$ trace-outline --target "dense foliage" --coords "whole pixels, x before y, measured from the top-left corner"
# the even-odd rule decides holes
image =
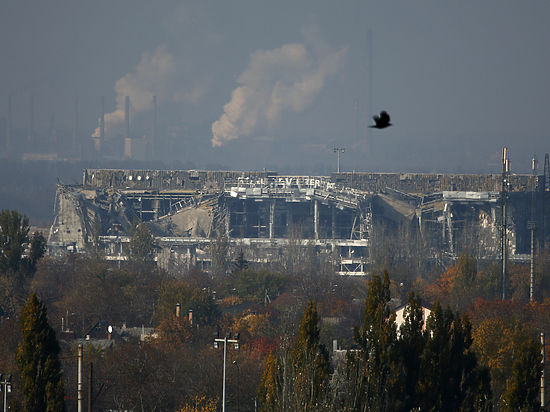
[[[392,269],[368,280],[335,275],[335,261],[317,256],[313,245],[300,246],[292,237],[278,264],[256,265],[245,248],[230,256],[227,238],[220,234],[214,241],[214,257],[210,274],[196,268],[161,271],[152,260],[153,240],[148,226],[137,224],[133,233],[130,259],[117,265],[103,259],[98,250],[59,258],[42,257],[45,239],[40,235],[28,236],[28,220],[15,211],[1,212],[0,306],[3,310],[0,332],[4,338],[0,350],[0,372],[14,374],[14,389],[9,400],[13,410],[20,410],[27,401],[31,353],[25,339],[43,338],[31,344],[35,351],[58,357],[63,380],[46,390],[50,399],[64,387],[67,410],[76,409],[76,340],[89,338],[84,351],[84,399],[89,395],[87,375],[93,361],[93,400],[94,409],[211,411],[221,408],[223,352],[213,348],[213,336],[240,332],[240,350],[228,347],[226,370],[226,410],[292,411],[297,410],[335,411],[484,410],[540,410],[538,384],[541,372],[539,334],[550,330],[550,284],[544,275],[550,271],[549,255],[539,254],[536,266],[537,302],[528,303],[528,267],[511,263],[508,289],[511,300],[499,301],[499,271],[491,262],[481,262],[468,252],[438,270],[420,265],[418,256],[407,262],[410,253],[393,246],[385,251],[377,245],[376,266]],[[408,298],[403,324],[396,326],[395,306]],[[59,336],[59,352],[51,339],[51,323]],[[43,329],[29,333],[29,319],[34,319]],[[107,325],[115,328],[108,342]],[[333,339],[342,350],[333,351]],[[424,307],[432,308],[426,320]]]
[[[63,381],[61,374],[61,363],[59,359],[60,348],[54,331],[48,322],[46,309],[35,294],[31,294],[27,304],[22,308],[20,320],[23,338],[17,354],[17,362],[21,372],[21,390],[24,399],[23,410],[27,412],[61,412],[65,410]]]

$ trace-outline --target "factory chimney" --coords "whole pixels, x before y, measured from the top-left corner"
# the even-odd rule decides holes
[[[102,149],[102,143],[104,139],[105,125],[105,119],[104,100],[104,96],[101,96],[100,102],[101,110],[100,108],[99,127],[100,131],[99,133],[99,137],[95,136],[92,136],[95,154],[100,156]]]

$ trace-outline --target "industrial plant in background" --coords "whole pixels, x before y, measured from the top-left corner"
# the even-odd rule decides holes
[[[103,95],[98,102],[98,125],[94,132],[90,134],[82,131],[80,127],[80,102],[78,96],[73,99],[73,120],[70,130],[57,127],[54,113],[50,116],[48,127],[44,129],[37,129],[35,119],[35,101],[34,96],[30,95],[28,103],[28,124],[24,127],[15,127],[13,120],[13,96],[8,96],[6,117],[0,118],[0,157],[19,158],[23,160],[103,160],[152,160],[157,158],[155,151],[158,137],[157,106],[157,96],[152,96],[150,105],[152,117],[151,124],[144,133],[133,130],[131,120],[132,108],[130,96],[124,96],[124,109],[118,109],[111,113],[105,114],[105,99]]]
[[[314,251],[317,256],[324,256],[336,265],[341,275],[368,275],[376,256],[390,243],[400,253],[415,253],[427,261],[438,262],[455,259],[461,252],[468,251],[480,259],[495,260],[507,260],[529,261],[532,241],[540,248],[550,247],[550,181],[549,160],[546,154],[543,174],[517,175],[504,168],[502,175],[383,173],[335,173],[330,176],[284,176],[267,171],[130,170],[84,169],[82,185],[57,185],[55,217],[49,233],[48,246],[51,254],[100,250],[108,260],[119,261],[128,260],[132,226],[145,221],[154,235],[154,259],[159,266],[170,269],[198,267],[206,271],[211,270],[216,247],[223,240],[226,244],[227,257],[235,257],[243,249],[251,265],[281,264],[288,250]],[[125,150],[133,150],[132,146],[125,145]]]

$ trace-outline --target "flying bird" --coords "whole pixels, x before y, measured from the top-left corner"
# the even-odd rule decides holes
[[[392,125],[392,123],[390,123],[390,118],[389,114],[385,111],[381,111],[379,116],[377,115],[373,116],[373,119],[375,123],[376,124],[368,126],[371,128],[383,129],[388,127]]]

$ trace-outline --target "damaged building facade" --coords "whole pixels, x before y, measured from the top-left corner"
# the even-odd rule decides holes
[[[423,243],[430,258],[455,258],[467,244],[476,243],[478,256],[497,260],[501,250],[499,242],[505,229],[508,255],[513,259],[526,259],[530,249],[529,222],[536,222],[536,241],[540,246],[549,245],[550,185],[548,175],[508,175],[504,194],[501,175],[473,175],[378,173],[338,173],[331,176],[281,176],[274,172],[197,171],[85,169],[82,185],[58,185],[55,203],[55,218],[50,230],[48,242],[50,253],[85,252],[97,247],[111,260],[127,260],[132,224],[147,222],[155,237],[155,259],[161,267],[197,267],[210,271],[214,246],[222,238],[227,239],[229,259],[244,249],[247,260],[261,264],[278,262],[289,248],[309,248],[333,260],[341,274],[364,275],[369,272],[376,247],[390,234],[405,230]],[[502,220],[502,210],[506,210],[506,219]]]

